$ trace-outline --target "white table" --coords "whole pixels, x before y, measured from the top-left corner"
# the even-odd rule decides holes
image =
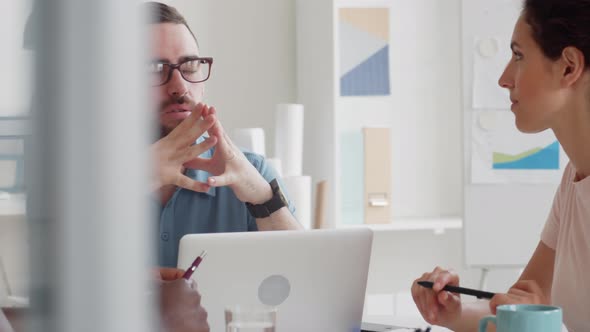
[[[363,322],[382,324],[411,328],[407,331],[414,331],[414,329],[419,328],[423,330],[430,326],[431,328],[431,332],[445,332],[450,330],[443,327],[435,326],[431,326],[419,316],[363,316]]]
[[[0,197],[0,216],[25,215],[26,213],[26,198],[24,194],[12,194],[2,193],[3,197]]]

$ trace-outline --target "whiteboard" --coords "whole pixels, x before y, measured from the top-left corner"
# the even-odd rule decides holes
[[[493,267],[498,266],[522,266],[527,263],[540,239],[540,234],[549,212],[559,182],[527,184],[509,182],[481,184],[472,182],[472,166],[473,120],[474,112],[501,111],[509,112],[504,103],[508,101],[501,90],[478,95],[478,89],[486,84],[478,81],[480,67],[476,73],[473,67],[477,65],[477,51],[487,52],[495,50],[493,43],[484,44],[481,49],[476,47],[478,40],[491,39],[498,41],[497,47],[502,51],[508,50],[513,28],[520,13],[521,5],[520,0],[462,0],[463,105],[464,123],[464,247],[465,263],[469,266]],[[490,83],[489,90],[493,90],[494,81]],[[484,74],[496,76],[500,76],[494,72]]]

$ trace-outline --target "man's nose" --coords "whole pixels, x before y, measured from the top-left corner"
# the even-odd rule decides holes
[[[167,84],[167,91],[169,95],[177,96],[181,96],[185,95],[188,91],[188,82],[185,81],[181,74],[179,70],[173,70],[170,80]]]

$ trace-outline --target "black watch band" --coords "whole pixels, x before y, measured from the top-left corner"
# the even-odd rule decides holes
[[[255,205],[247,202],[245,203],[248,210],[251,215],[255,218],[264,218],[268,217],[273,213],[282,208],[289,205],[280,187],[277,179],[274,179],[269,183],[271,187],[273,195],[271,199],[264,203]]]

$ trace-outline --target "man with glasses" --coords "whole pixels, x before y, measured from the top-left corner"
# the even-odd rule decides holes
[[[160,199],[159,215],[160,239],[159,262],[162,266],[176,267],[179,240],[184,234],[197,233],[301,229],[300,225],[293,216],[294,209],[282,192],[276,172],[267,164],[262,156],[240,151],[231,141],[217,118],[216,109],[202,103],[204,92],[204,83],[211,75],[213,58],[200,56],[197,41],[183,16],[174,8],[160,3],[151,2],[146,4],[151,17],[150,24],[153,52],[152,60],[148,67],[160,128],[160,138],[151,148],[156,160],[156,171],[153,177],[152,187]]]

